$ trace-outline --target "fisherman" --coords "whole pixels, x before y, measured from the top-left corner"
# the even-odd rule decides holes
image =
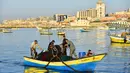
[[[60,45],[61,49],[62,47],[62,55],[67,56],[67,50],[66,52],[67,46],[69,44],[67,44],[65,35],[63,35],[63,40],[61,44]]]
[[[30,49],[31,50],[31,54],[32,58],[36,59],[37,55],[36,47],[37,49],[38,47],[41,51],[42,49],[39,45],[37,40],[34,40],[34,42],[32,42]]]
[[[75,51],[76,50],[75,46],[72,41],[71,41],[67,39],[66,40],[66,41],[70,50],[70,54],[71,58],[73,55],[77,58],[78,58]]]
[[[49,43],[48,47],[48,51],[52,51],[51,50],[54,46],[55,41],[53,40]]]
[[[124,38],[124,43],[128,42],[127,41],[126,35],[129,33],[125,32],[122,32],[121,35],[122,38]]]

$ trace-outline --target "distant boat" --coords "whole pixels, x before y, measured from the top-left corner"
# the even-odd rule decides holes
[[[57,35],[65,35],[64,29],[63,28],[59,28],[58,30],[57,28]]]
[[[76,70],[81,71],[94,71],[96,67],[96,62],[101,61],[106,55],[106,53],[102,54],[101,54],[89,57],[86,57],[74,60],[64,61],[65,64],[62,63],[64,62],[59,61],[61,62],[50,62],[50,63],[47,67],[47,68],[51,69],[62,70],[66,70],[71,71],[73,70],[68,67],[69,65],[71,67]],[[24,56],[24,65],[38,67],[45,67],[48,63],[48,61],[42,61],[34,59],[33,59],[29,57]],[[66,63],[68,66],[65,65]]]
[[[53,33],[48,31],[50,30],[48,29],[43,29],[39,31],[40,33],[40,35],[53,35]]]
[[[3,31],[1,32],[6,33],[12,33],[11,29],[7,29],[5,28],[1,30]]]
[[[40,35],[53,35],[53,33],[49,32],[40,32]]]
[[[84,28],[80,29],[81,32],[89,32],[91,30],[86,29],[82,29]]]
[[[124,38],[123,38],[116,36],[110,36],[111,42],[114,43],[124,43]],[[130,40],[128,38],[126,42],[128,44],[130,44]]]
[[[65,32],[59,32],[56,34],[61,35],[65,35]]]

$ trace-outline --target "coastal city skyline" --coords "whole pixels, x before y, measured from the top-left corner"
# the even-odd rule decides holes
[[[96,4],[98,0],[94,0],[90,1],[86,0],[78,1],[80,0],[74,1],[75,0],[67,1],[62,1],[58,0],[53,2],[54,1],[43,1],[45,0],[33,1],[30,0],[26,1],[25,0],[19,1],[15,0],[11,1],[7,0],[2,0],[2,4],[1,8],[2,12],[1,20],[9,19],[26,18],[30,17],[47,16],[52,16],[57,13],[61,13],[69,15],[76,15],[76,12],[82,10],[86,10],[90,8],[95,8],[96,6]],[[130,9],[130,4],[129,6],[130,1],[128,0],[117,0],[111,1],[113,0],[106,1],[108,0],[101,0],[105,3],[106,7],[106,13],[112,13],[118,11],[123,11],[128,9],[129,7]]]

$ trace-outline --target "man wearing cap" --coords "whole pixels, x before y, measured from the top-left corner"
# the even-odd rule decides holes
[[[38,45],[38,41],[36,40],[33,41],[35,42],[32,42],[30,50],[31,50],[31,54],[32,58],[36,59],[37,55],[36,48],[39,48],[41,50],[43,49]]]

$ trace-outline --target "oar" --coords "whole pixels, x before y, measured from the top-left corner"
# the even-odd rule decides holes
[[[58,59],[65,65],[74,71],[78,73],[82,73],[81,72],[76,70],[70,66],[65,63],[64,62],[62,59],[57,56]]]
[[[43,67],[46,68],[55,57],[52,57],[46,66]]]

